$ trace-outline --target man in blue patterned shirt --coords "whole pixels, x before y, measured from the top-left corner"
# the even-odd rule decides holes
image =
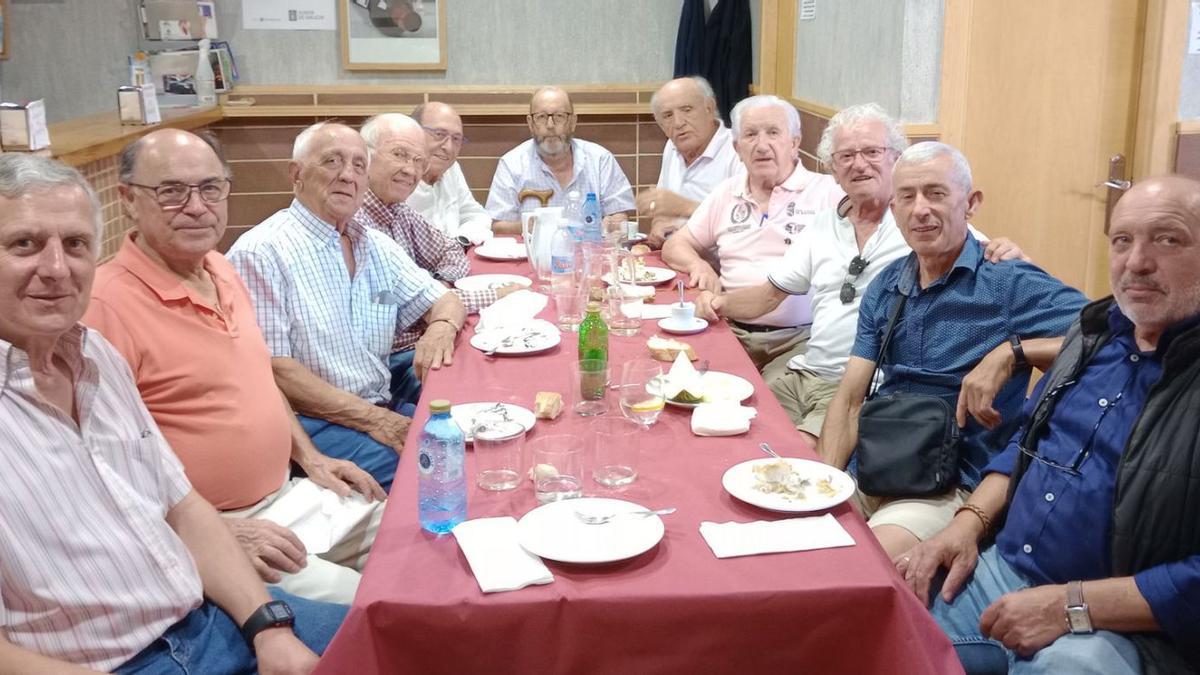
[[[958,150],[941,143],[918,143],[904,151],[894,166],[892,211],[912,254],[893,262],[871,283],[861,303],[856,340],[842,381],[829,407],[818,449],[824,462],[844,469],[857,443],[858,414],[867,393],[893,307],[901,294],[908,297],[884,361],[881,394],[901,392],[940,396],[957,407],[961,429],[959,486],[945,494],[929,498],[879,498],[861,494],[858,501],[874,533],[889,555],[897,555],[944,528],[976,485],[993,449],[1000,447],[1014,428],[1029,380],[1029,364],[1046,367],[1057,350],[1063,335],[1087,299],[1029,262],[1015,260],[985,265],[980,243],[968,231],[967,223],[982,201],[982,193],[973,189],[969,165]],[[1015,337],[1024,354],[1023,359],[1010,339]]]
[[[418,375],[451,362],[455,338],[466,317],[462,302],[424,270],[417,266],[393,240],[353,219],[367,192],[367,146],[357,131],[339,123],[318,123],[299,133],[289,167],[296,200],[239,238],[227,255],[249,289],[259,323],[271,353],[275,377],[316,446],[326,455],[353,461],[389,490],[411,418],[388,409],[390,376],[388,359],[396,333],[423,319],[429,325],[415,347],[414,366]]]
[[[943,531],[895,560],[909,585],[925,601],[935,573],[944,566],[949,571],[931,610],[969,667],[997,660],[1012,673],[1176,673],[1200,671],[1200,491],[1196,487],[1200,469],[1200,247],[1200,182],[1177,175],[1140,181],[1116,204],[1109,234],[1110,282],[1114,296],[1090,303],[1066,337],[1061,352],[1025,406],[1026,423],[985,470],[986,475],[962,512]],[[1007,516],[990,547],[985,542],[1003,514]]]

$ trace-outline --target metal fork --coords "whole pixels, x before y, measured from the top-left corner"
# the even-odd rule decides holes
[[[668,515],[678,510],[674,507],[669,507],[664,509],[635,511],[613,513],[602,515],[587,514],[577,510],[574,512],[576,517],[582,522],[586,524],[593,525],[604,524],[619,516],[628,516],[647,517],[653,515]]]

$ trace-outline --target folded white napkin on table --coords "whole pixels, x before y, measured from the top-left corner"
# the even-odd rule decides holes
[[[856,542],[830,513],[816,517],[793,518],[775,521],[757,521],[746,523],[728,522],[724,523],[702,522],[700,526],[701,534],[717,558],[724,558],[769,553],[800,551],[853,546]]]
[[[544,309],[548,301],[548,296],[526,289],[522,289],[509,294],[481,310],[479,323],[476,328],[476,332],[496,330],[506,330],[520,327],[532,321],[536,315]]]
[[[733,401],[719,401],[710,403],[701,403],[694,408],[691,419],[691,429],[694,434],[700,436],[724,436],[735,435],[747,432],[750,427],[750,420],[756,416],[757,412],[754,407],[743,406]]]
[[[621,283],[619,286],[624,297],[633,298],[652,298],[656,296],[656,291],[654,287],[648,285],[644,286],[640,285]]]
[[[500,254],[525,254],[526,250],[524,244],[511,237],[495,237],[480,245],[486,251],[491,251]]]
[[[671,314],[671,305],[649,304],[643,304],[641,310],[641,318],[645,320],[659,319],[668,318]]]
[[[348,535],[350,531],[369,515],[373,505],[359,493],[353,492],[347,497],[340,497],[331,490],[318,486],[310,480],[300,480],[291,485],[284,494],[257,516],[275,523],[292,531],[304,545],[307,553],[314,556],[325,553]]]
[[[529,585],[550,583],[555,579],[540,558],[524,550],[518,542],[518,523],[513,517],[491,517],[464,521],[455,527],[452,532],[465,556],[483,593],[516,590]]]

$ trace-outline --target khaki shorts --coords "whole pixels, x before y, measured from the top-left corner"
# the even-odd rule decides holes
[[[796,429],[810,434],[815,437],[819,437],[829,404],[836,393],[839,383],[826,380],[807,370],[789,370],[786,374],[768,382],[770,389],[787,413]]]
[[[776,330],[756,332],[747,331],[731,323],[730,328],[742,345],[758,370],[762,373],[768,384],[772,379],[786,373],[786,364],[792,357],[805,353],[810,335],[810,326],[806,325],[797,327],[782,327]]]
[[[859,507],[871,528],[887,525],[899,526],[907,530],[919,539],[923,541],[935,535],[947,526],[953,518],[956,510],[969,498],[971,492],[958,487],[953,492],[929,498],[885,498],[873,497],[856,490],[853,500]]]

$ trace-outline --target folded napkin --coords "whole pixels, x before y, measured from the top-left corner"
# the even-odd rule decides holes
[[[653,298],[656,293],[654,286],[644,286],[632,284],[622,283],[619,286],[624,297],[631,298]]]
[[[511,237],[496,237],[479,246],[482,250],[498,255],[525,255],[526,251],[524,244]]]
[[[544,309],[548,301],[548,296],[526,289],[521,289],[505,296],[480,311],[480,320],[476,328],[476,332],[496,330],[506,330],[523,326],[533,320],[536,315]]]
[[[307,553],[313,555],[325,553],[346,537],[353,528],[369,515],[373,505],[357,492],[353,492],[347,497],[340,497],[331,490],[318,486],[309,479],[296,482],[281,496],[257,517],[269,520],[292,531],[304,545]]]
[[[830,513],[821,516],[796,518],[774,521],[758,521],[747,523],[728,522],[724,523],[702,522],[700,526],[701,534],[717,558],[724,558],[760,554],[810,550],[854,546],[855,541]]]
[[[646,320],[668,318],[671,314],[671,305],[647,304],[643,304],[640,317]]]
[[[710,403],[701,403],[694,408],[691,419],[691,429],[694,434],[700,436],[724,436],[735,435],[747,432],[750,427],[750,420],[756,416],[757,412],[754,407],[743,406],[733,401],[719,401]]]
[[[495,517],[469,520],[458,524],[452,531],[483,593],[516,590],[532,584],[549,584],[555,579],[543,563],[540,558],[526,551],[518,544],[518,523],[513,517]]]

